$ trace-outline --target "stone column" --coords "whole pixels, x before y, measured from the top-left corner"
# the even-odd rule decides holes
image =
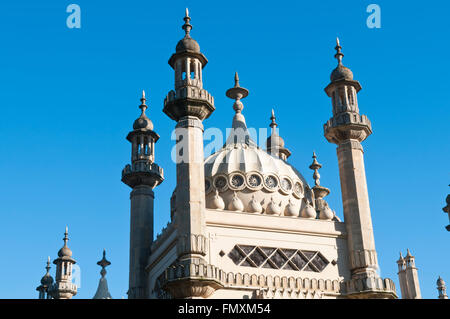
[[[138,185],[130,193],[131,206],[130,229],[130,260],[129,283],[129,288],[128,297],[131,299],[140,299],[147,298],[147,294],[146,283],[147,281],[145,269],[148,257],[150,256],[150,250],[153,239],[153,223],[154,201],[154,193],[151,187],[147,185]]]
[[[377,266],[377,261],[369,201],[364,165],[363,148],[358,140],[347,140],[338,145],[337,149],[344,214],[348,237],[348,242],[350,257],[350,266],[353,275],[364,273],[371,275],[376,272]]]

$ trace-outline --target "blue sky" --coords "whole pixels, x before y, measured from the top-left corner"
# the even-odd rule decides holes
[[[107,277],[113,298],[126,297],[128,280],[129,228],[129,188],[120,182],[121,170],[130,160],[130,145],[125,139],[139,113],[140,90],[147,90],[148,113],[161,137],[156,147],[156,162],[165,169],[165,181],[156,190],[155,234],[169,221],[169,199],[175,184],[175,164],[170,160],[171,132],[175,124],[162,111],[164,97],[173,86],[173,72],[167,62],[183,32],[181,28],[185,6],[189,7],[193,26],[192,34],[209,60],[203,74],[205,88],[215,97],[216,111],[204,124],[208,127],[229,128],[233,116],[232,101],[225,97],[225,91],[233,85],[234,71],[239,71],[241,85],[249,89],[251,95],[243,101],[248,126],[258,128],[268,126],[271,108],[275,108],[281,134],[292,154],[289,160],[312,184],[311,156],[314,149],[321,164],[321,184],[331,189],[329,204],[343,217],[335,146],[324,140],[322,124],[331,117],[331,103],[323,90],[336,63],[333,57],[336,36],[340,37],[346,64],[363,86],[358,98],[361,112],[371,119],[374,133],[364,142],[366,170],[376,244],[382,276],[394,279],[399,294],[396,259],[409,247],[416,258],[423,297],[437,298],[436,281],[439,274],[450,284],[449,233],[443,228],[449,221],[442,211],[448,191],[450,147],[449,127],[450,43],[447,38],[449,3],[442,1],[377,1],[381,8],[382,29],[369,29],[366,25],[368,1],[226,1],[64,1],[53,1],[1,1],[0,8],[0,164],[3,173],[0,182],[0,298],[37,298],[36,287],[45,271],[45,261],[49,254],[53,260],[62,244],[64,226],[69,225],[70,247],[83,273],[78,298],[92,298],[97,287],[100,268],[96,264],[104,247],[111,262]],[[81,6],[81,29],[67,29],[66,8],[71,2]]]

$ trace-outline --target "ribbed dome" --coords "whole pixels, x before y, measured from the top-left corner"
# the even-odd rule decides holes
[[[332,82],[335,81],[344,79],[347,80],[353,80],[353,74],[351,70],[341,64],[339,64],[332,72],[330,78]]]
[[[235,80],[235,87],[227,91],[227,96],[236,100],[233,106],[236,113],[233,119],[232,128],[225,144],[220,150],[206,158],[204,166],[205,172],[206,207],[210,209],[219,209],[225,205],[225,210],[250,213],[289,216],[298,216],[300,212],[305,206],[307,202],[313,203],[313,192],[302,175],[293,167],[285,161],[273,155],[258,147],[256,143],[250,137],[242,111],[243,105],[239,98],[247,96],[248,91],[239,86],[239,79],[236,73]],[[277,145],[284,145],[284,141],[277,135]],[[224,201],[224,205],[218,205],[220,199]]]
[[[176,53],[179,53],[187,51],[191,52],[200,53],[200,47],[197,41],[193,39],[190,37],[186,37],[181,40],[178,43],[176,47]]]

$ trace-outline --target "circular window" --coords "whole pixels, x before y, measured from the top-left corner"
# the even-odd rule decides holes
[[[247,175],[247,183],[248,187],[255,190],[261,188],[263,179],[261,175],[256,173],[251,173]]]
[[[269,175],[265,177],[264,182],[267,189],[271,191],[275,191],[278,187],[279,183],[278,184],[278,179],[273,175]]]
[[[227,181],[225,177],[223,176],[217,176],[214,180],[214,187],[219,191],[225,191],[227,188]]]
[[[284,193],[289,194],[292,190],[292,184],[291,180],[287,177],[283,177],[281,180],[281,189]]]
[[[303,198],[303,188],[301,183],[297,181],[298,182],[295,182],[293,190],[293,194],[298,198]]]
[[[240,190],[244,188],[245,186],[245,179],[243,175],[239,173],[235,173],[231,175],[229,180],[230,186],[231,189],[236,190]]]

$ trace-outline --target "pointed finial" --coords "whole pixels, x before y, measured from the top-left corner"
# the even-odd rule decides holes
[[[243,106],[242,102],[240,100],[245,97],[248,96],[248,90],[239,86],[239,77],[237,72],[235,72],[235,76],[234,78],[235,82],[235,86],[234,87],[227,90],[226,95],[228,97],[235,100],[235,102],[233,105],[233,109],[234,109],[236,113],[241,113]]]
[[[148,107],[146,104],[146,99],[147,101],[144,89],[142,92],[142,96],[140,100],[141,101],[141,105],[138,107],[141,109],[142,113],[141,112],[141,117],[145,116],[145,112]]]
[[[313,161],[313,163],[308,167],[312,170],[314,170],[313,177],[315,181],[315,185],[318,186],[320,185],[320,175],[318,171],[322,166],[317,160],[317,157],[315,151],[313,151],[313,157],[312,155]]]
[[[49,272],[49,271],[51,267],[50,268],[51,261],[50,260],[50,256],[48,256],[47,262],[47,266],[45,267],[47,271],[48,274]]]
[[[106,272],[105,268],[111,264],[106,258],[106,251],[104,248],[103,253],[103,257],[97,264],[102,267],[102,270],[100,272],[103,278],[106,274]]]
[[[190,36],[190,32],[192,29],[192,25],[190,23],[191,18],[189,17],[189,13],[188,8],[186,8],[185,15],[184,19],[185,23],[182,27],[183,30],[185,30],[185,38],[189,38]]]
[[[275,129],[278,125],[276,122],[276,118],[275,116],[274,109],[272,109],[271,114],[271,118],[270,116],[271,122],[269,126],[272,128],[272,133],[273,133]]]
[[[64,246],[67,246],[67,241],[69,240],[68,235],[68,226],[66,226],[63,240],[64,240]]]
[[[342,48],[340,44],[339,38],[337,36],[336,41],[336,45],[335,50],[338,52],[335,54],[335,58],[338,60],[338,64],[341,65],[342,65],[342,59],[344,56],[344,55],[341,51]]]

